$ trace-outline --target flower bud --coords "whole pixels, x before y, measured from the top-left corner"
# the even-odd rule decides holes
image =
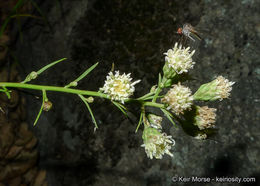
[[[214,125],[216,118],[216,113],[215,115],[216,109],[214,108],[210,108],[206,106],[201,107],[197,106],[196,105],[196,110],[195,121],[194,125],[199,126],[197,127],[201,130],[209,128],[213,128],[216,126]]]
[[[224,98],[228,98],[232,89],[232,86],[235,82],[228,81],[228,80],[221,76],[219,76],[214,80],[208,83],[201,85],[200,87],[193,96],[195,100],[208,101],[213,101],[219,99],[220,101],[224,99]]]
[[[49,111],[52,107],[52,102],[48,101],[44,101],[43,106],[43,110],[45,111]]]
[[[175,74],[176,76],[176,73],[174,69],[170,67],[168,62],[165,62],[165,65],[163,67],[163,71],[164,77],[168,78],[166,79],[170,79],[174,78]]]
[[[164,84],[163,87],[163,88],[167,88],[171,87],[173,83],[173,79],[167,79]]]
[[[24,82],[28,82],[32,80],[37,78],[38,74],[36,73],[38,72],[32,71],[26,78],[24,81]]]
[[[93,103],[94,102],[94,98],[92,97],[87,97],[89,98],[85,98],[88,103]]]
[[[151,93],[155,93],[157,88],[157,85],[155,85],[151,87],[150,92]]]
[[[69,86],[72,87],[76,87],[78,84],[78,82],[74,81],[70,83]]]
[[[36,79],[38,75],[37,72],[33,71],[30,73],[31,80],[32,79]]]

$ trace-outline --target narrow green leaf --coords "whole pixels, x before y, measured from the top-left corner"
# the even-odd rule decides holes
[[[141,112],[139,122],[137,127],[135,131],[136,134],[142,122],[143,116],[143,112]]]
[[[0,34],[0,38],[2,36],[7,26],[7,25],[9,22],[11,18],[9,16],[4,22],[2,26],[1,25]]]
[[[146,100],[147,98],[151,99],[149,98],[154,96],[151,96],[155,93],[154,92],[150,92],[141,97],[137,98],[137,100]]]
[[[13,8],[12,12],[15,12],[22,4],[24,0],[19,0]]]
[[[53,66],[62,61],[66,60],[68,58],[62,58],[62,59],[55,61],[45,66],[38,71],[37,72],[38,76],[40,74],[49,68]]]
[[[11,18],[24,17],[29,17],[37,19],[44,19],[41,17],[29,14],[15,14],[9,17]]]
[[[9,91],[6,91],[5,93],[9,100],[10,98],[11,100],[11,96]]]
[[[122,105],[114,101],[111,102],[124,114],[127,118],[128,116],[125,110],[127,109],[124,107],[122,107]]]
[[[42,90],[42,94],[43,92],[42,97],[42,104],[38,114],[33,125],[34,127],[36,125],[39,119],[43,109],[44,104],[46,97],[46,91],[44,90]]]
[[[46,23],[46,26],[47,24],[50,29],[51,31],[52,29],[52,28],[49,22],[46,17],[41,10],[37,4],[37,2],[36,4],[34,0],[30,0],[30,1],[32,4],[43,18],[45,23]]]
[[[98,64],[98,61],[97,63],[93,65],[89,68],[82,74],[76,79],[73,81],[71,82],[76,82],[76,83],[82,79],[90,73]],[[69,84],[64,87],[68,88],[72,86],[71,85]]]
[[[113,61],[111,68],[111,70],[109,71],[113,72],[114,70],[114,66],[115,66]]]
[[[166,116],[171,123],[176,127],[177,127],[175,123],[172,118],[173,118],[172,114],[165,109],[161,108],[161,110]]]
[[[9,90],[5,87],[2,87],[2,89],[0,89],[0,92],[4,92],[8,98],[9,100],[11,98],[11,94],[10,96],[11,90]]]
[[[43,72],[49,68],[62,61],[66,59],[67,58],[62,58],[62,59],[55,61],[45,66],[36,72],[34,71],[27,75],[24,81],[20,82],[24,84],[38,77],[38,75],[39,75]]]
[[[95,126],[95,129],[99,128],[98,127],[97,123],[94,116],[92,111],[88,103],[85,99],[85,97],[79,94],[78,95],[85,104],[87,106],[88,110],[89,111],[93,122]]]
[[[24,0],[19,0],[13,8],[10,15],[6,18],[3,24],[0,29],[0,38],[2,36],[7,26],[7,25],[9,22],[11,18],[11,17],[17,10],[22,4]]]
[[[97,66],[99,62],[97,62],[97,63],[93,65],[89,68],[81,75],[75,80],[73,81],[77,82],[84,78],[86,76]]]
[[[118,102],[117,103],[119,106],[120,104],[120,108],[121,107],[125,110],[127,110],[127,108],[122,104]]]

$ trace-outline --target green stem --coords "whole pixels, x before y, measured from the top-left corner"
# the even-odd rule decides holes
[[[163,78],[160,84],[159,83],[154,96],[152,102],[156,102],[156,98],[157,99],[159,95],[162,90],[162,88],[163,88],[165,83],[167,79],[164,77]]]
[[[164,104],[161,104],[153,102],[144,102],[143,105],[146,106],[154,107],[161,108],[165,108]]]
[[[152,102],[156,102],[156,100],[160,93],[162,89],[159,87],[156,89],[156,92],[153,98]]]
[[[39,90],[44,91],[42,90],[49,91],[63,92],[67,93],[85,95],[90,96],[101,97],[106,99],[110,99],[108,95],[100,92],[83,90],[77,89],[66,88],[62,87],[52,86],[39,85],[29,84],[18,83],[8,82],[0,82],[0,87],[19,88],[28,89]],[[144,106],[148,106],[160,108],[164,108],[164,105],[162,104],[157,103],[153,102],[143,102]],[[135,101],[140,102],[140,100],[133,99],[129,99],[125,101],[128,102],[133,102]]]
[[[148,93],[141,97],[137,98],[137,100],[144,100],[148,97],[153,95],[154,93],[155,92],[152,92]]]
[[[103,93],[92,91],[83,90],[67,88],[54,86],[37,85],[31,84],[15,83],[9,82],[0,82],[0,87],[20,88],[27,89],[41,90],[50,91],[62,92],[74,94],[77,94],[91,96],[101,97],[103,98],[110,99],[108,95]]]

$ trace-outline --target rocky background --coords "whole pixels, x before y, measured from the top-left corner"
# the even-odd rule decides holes
[[[10,99],[3,93],[0,94],[0,186],[25,186],[29,185],[34,186],[47,186],[46,175],[46,171],[38,168],[38,158],[37,139],[33,133],[28,127],[25,105],[26,103],[25,98],[16,90],[12,90]],[[0,34],[0,82],[20,82],[21,78],[17,70],[17,65],[12,54],[12,46],[9,41],[13,41],[10,21],[5,28],[4,32]],[[13,8],[16,4],[15,0],[0,2],[0,18],[1,32],[5,21],[7,20]],[[16,14],[22,14],[31,10],[30,4],[25,4],[18,9],[17,8]]]
[[[195,80],[187,84],[195,92],[200,84],[208,82],[218,75],[222,75],[235,82],[231,98],[220,102],[206,104],[217,109],[217,120],[218,134],[212,139],[200,141],[184,133],[181,127],[176,128],[165,119],[163,126],[165,131],[174,137],[176,144],[173,150],[174,158],[166,157],[161,160],[149,160],[141,146],[141,129],[136,135],[134,131],[139,120],[136,115],[138,108],[132,107],[131,121],[127,119],[112,105],[108,101],[97,99],[91,106],[99,125],[99,129],[94,133],[94,126],[87,110],[82,102],[75,96],[58,93],[49,93],[48,98],[55,104],[51,111],[42,115],[36,127],[31,127],[40,106],[41,100],[26,94],[27,120],[30,128],[38,139],[38,145],[39,157],[38,166],[47,171],[47,184],[52,186],[93,185],[150,185],[183,185],[184,183],[173,183],[171,179],[175,176],[189,176],[210,177],[220,176],[239,177],[255,177],[258,181],[252,184],[259,185],[260,173],[260,144],[259,140],[260,132],[259,119],[260,85],[260,60],[259,51],[260,25],[259,20],[260,2],[256,0],[221,0],[217,1],[209,0],[180,1],[166,0],[149,0],[137,1],[107,0],[37,1],[37,3],[46,19],[40,20],[27,18],[22,21],[22,40],[18,25],[13,25],[12,49],[17,60],[22,78],[32,71],[60,58],[67,57],[67,61],[52,68],[38,78],[34,83],[63,86],[75,78],[87,68],[99,61],[98,67],[84,80],[79,85],[80,89],[96,90],[103,85],[105,77],[114,61],[115,68],[123,72],[132,73],[133,79],[142,79],[141,83],[136,86],[137,90],[135,96],[140,96],[149,91],[151,86],[156,84],[158,75],[164,63],[164,53],[180,39],[175,33],[178,27],[187,22],[196,27],[201,33],[203,40],[195,46],[196,52],[195,60],[196,64],[191,73]],[[37,10],[31,11],[35,14],[39,14]],[[37,96],[40,92],[31,92]],[[203,185],[201,182],[193,185]],[[218,182],[213,185],[223,185]]]

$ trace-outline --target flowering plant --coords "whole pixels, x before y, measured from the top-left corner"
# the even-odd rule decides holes
[[[181,84],[181,75],[186,74],[195,64],[192,57],[196,50],[190,51],[189,47],[186,48],[176,43],[173,48],[168,50],[165,54],[165,64],[163,68],[163,75],[159,74],[158,79],[158,84],[152,87],[148,93],[138,98],[131,98],[135,90],[135,85],[142,80],[137,80],[133,81],[130,74],[122,74],[118,71],[108,73],[104,85],[97,91],[92,91],[76,89],[78,82],[88,75],[98,64],[97,62],[76,79],[63,87],[39,85],[27,83],[39,76],[43,72],[54,65],[66,59],[64,58],[54,62],[44,67],[37,72],[33,71],[21,83],[7,82],[0,82],[0,92],[5,93],[10,99],[11,93],[11,88],[33,89],[42,91],[42,105],[34,123],[35,126],[42,112],[51,110],[52,103],[47,99],[47,92],[53,91],[69,93],[78,95],[85,105],[90,113],[96,129],[98,128],[94,115],[89,105],[94,101],[94,97],[98,97],[108,99],[127,116],[127,110],[126,103],[139,103],[141,110],[139,121],[136,129],[136,133],[142,124],[144,125],[142,137],[144,144],[140,145],[145,148],[145,152],[150,159],[161,159],[165,153],[173,157],[171,149],[175,144],[174,139],[162,131],[162,117],[154,114],[148,114],[145,107],[154,107],[160,109],[170,122],[174,124],[177,122],[182,125],[184,130],[189,129],[188,133],[198,139],[206,139],[209,134],[209,129],[215,128],[216,109],[205,106],[200,107],[195,105],[193,101],[206,101],[221,100],[230,96],[230,92],[234,83],[229,81],[221,76],[208,83],[201,85],[197,91],[193,94],[189,88]],[[169,88],[168,92],[163,95],[163,90]]]

